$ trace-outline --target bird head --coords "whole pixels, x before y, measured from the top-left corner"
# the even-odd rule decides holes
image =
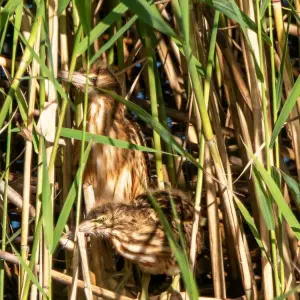
[[[69,77],[69,72],[65,71],[61,71],[58,73],[58,77],[64,80],[71,80],[71,83],[83,92],[85,92],[86,82],[88,80],[88,92],[89,96],[97,95],[102,92],[98,89],[112,90],[119,94],[120,85],[117,79],[113,73],[106,67],[97,67],[93,66],[88,74],[84,71],[74,72],[71,79]]]
[[[115,224],[113,223],[115,222],[114,215],[114,210],[112,206],[110,205],[103,205],[99,207],[97,207],[90,212],[87,216],[85,220],[81,222],[78,228],[79,232],[83,232],[87,235],[95,235],[108,236],[111,232]]]

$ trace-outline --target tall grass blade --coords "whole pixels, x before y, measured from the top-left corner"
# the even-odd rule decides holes
[[[287,174],[280,170],[282,177],[286,183],[289,188],[289,189],[294,196],[296,201],[296,204],[299,208],[300,206],[300,184],[295,180],[291,177],[287,175]]]
[[[253,157],[254,165],[267,187],[273,199],[276,203],[280,211],[283,215],[287,221],[291,228],[295,234],[296,237],[299,241],[300,237],[300,225],[296,217],[291,210],[276,183],[271,176],[258,160],[253,154],[249,154]]]
[[[47,294],[45,292],[43,288],[40,284],[38,280],[33,273],[25,261],[23,260],[18,252],[15,247],[14,247],[12,243],[11,246],[15,255],[16,255],[22,267],[25,271],[27,274],[27,275],[31,281],[43,295],[46,298],[44,299],[49,299]]]
[[[248,211],[242,202],[234,195],[233,196],[235,201],[241,213],[248,225],[259,247],[266,258],[271,262],[270,258],[269,258],[266,250],[264,247],[263,243],[262,243],[260,235],[253,218]]]
[[[79,176],[81,174],[82,174],[86,164],[92,145],[92,141],[91,139],[84,153],[83,160],[83,162],[77,172],[76,175],[75,179],[70,189],[67,197],[65,200],[64,205],[59,216],[54,232],[53,242],[53,246],[51,250],[52,255],[53,254],[58,244],[63,231],[68,219],[71,210],[74,202],[76,198],[77,192],[80,187],[78,186]]]
[[[91,30],[89,37],[85,37],[74,50],[75,51],[77,56],[78,56],[84,53],[90,45],[104,33],[111,25],[117,21],[122,18],[122,16],[128,9],[124,4],[120,3],[98,24]]]
[[[273,230],[274,228],[274,220],[271,200],[267,194],[264,187],[263,182],[260,176],[256,170],[253,170],[253,174],[256,192],[257,192],[257,198],[259,203],[259,207],[261,211],[261,213],[263,217],[268,230]]]
[[[98,143],[106,145],[109,145],[120,148],[134,150],[132,149],[137,150],[145,152],[150,152],[154,153],[157,152],[169,155],[174,155],[174,154],[162,151],[160,152],[157,150],[153,148],[142,146],[125,141],[112,138],[105,136],[94,134],[87,132],[86,135],[86,141],[88,142],[92,140],[93,140],[94,143]],[[78,140],[82,140],[82,132],[79,130],[67,128],[62,128],[61,135],[62,137],[75,139]]]
[[[275,124],[270,143],[270,148],[273,148],[276,139],[278,135],[285,123],[289,115],[297,101],[297,100],[300,95],[300,76],[299,76],[292,89],[288,96],[288,97],[283,106],[279,116]]]
[[[121,2],[125,4],[128,8],[140,18],[147,24],[151,27],[179,41],[179,38],[169,24],[165,22],[159,11],[155,5],[156,4],[152,4],[150,5],[147,1],[139,0],[121,0]]]
[[[23,1],[21,0],[9,0],[5,5],[5,7],[1,10],[0,15],[0,32],[4,27],[6,23],[7,23],[10,16],[10,15],[14,13],[16,9]]]

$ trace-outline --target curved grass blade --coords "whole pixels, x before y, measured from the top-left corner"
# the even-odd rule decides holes
[[[27,275],[32,282],[43,295],[46,298],[44,299],[49,299],[47,294],[46,294],[44,290],[40,284],[38,280],[33,273],[25,261],[23,260],[18,252],[15,247],[14,247],[12,243],[11,246],[20,263],[22,267],[25,271],[27,274]]]
[[[118,20],[122,18],[123,15],[128,9],[124,4],[120,3],[94,28],[93,28],[90,33],[89,40],[87,36],[83,39],[75,50],[76,51],[76,55],[78,56],[84,53],[91,44],[100,36],[114,23]]]
[[[272,203],[270,198],[267,194],[264,187],[262,180],[256,169],[254,169],[252,174],[254,179],[255,186],[257,194],[257,198],[259,203],[259,207],[263,216],[266,225],[269,231],[270,230],[274,230],[275,225],[274,224],[274,220],[272,207]]]
[[[234,199],[240,211],[248,225],[255,239],[263,254],[269,261],[271,264],[271,261],[269,257],[268,256],[266,249],[265,249],[260,237],[259,232],[257,228],[253,218],[248,211],[242,202],[233,194]]]
[[[134,16],[121,28],[101,47],[93,56],[90,61],[90,65],[91,64],[100,57],[100,55],[106,51],[114,45],[114,44],[131,26],[138,18],[137,16]]]
[[[91,1],[89,1],[75,0],[75,5],[76,5],[79,18],[81,24],[86,35],[90,35],[89,34],[91,30]]]
[[[300,95],[300,76],[299,76],[292,89],[288,96],[287,100],[285,102],[278,118],[275,124],[270,143],[270,148],[273,148],[276,139],[279,133],[287,119],[291,111],[296,103],[298,98]]]
[[[147,1],[139,0],[121,0],[121,2],[125,4],[128,8],[140,18],[147,24],[153,28],[171,37],[175,40],[179,41],[180,39],[179,38],[169,24],[166,23],[160,13],[156,6],[154,4],[150,5]]]
[[[62,0],[58,1],[58,16],[60,16],[66,8],[68,5],[70,1],[71,0]]]
[[[294,196],[295,198],[297,207],[300,208],[300,184],[295,180],[291,177],[286,174],[281,170],[280,171],[281,173],[283,178],[287,185],[288,185],[289,189]]]
[[[0,31],[2,30],[5,25],[8,21],[9,18],[11,14],[15,12],[16,8],[24,1],[21,0],[9,0],[6,4],[4,8],[1,10],[0,15]]]
[[[297,285],[297,286],[284,294],[278,297],[276,297],[272,300],[284,300],[288,298],[288,296],[293,295],[291,294],[299,293],[300,291],[300,285]]]
[[[29,265],[29,267],[32,271],[34,267],[36,262],[36,254],[37,254],[40,237],[40,233],[42,228],[42,220],[43,219],[39,218],[34,234],[34,239],[32,247],[30,260]],[[27,276],[26,280],[23,287],[22,292],[21,298],[23,299],[27,299],[29,291],[30,283],[29,277]]]
[[[145,152],[149,152],[153,153],[157,152],[169,155],[174,155],[174,154],[162,151],[162,152],[157,151],[156,149],[143,146],[135,144],[129,142],[100,135],[94,134],[87,132],[86,133],[86,141],[88,142],[92,140],[93,140],[94,143],[98,143],[112,146],[125,149],[136,150]],[[78,140],[82,140],[82,131],[74,129],[66,128],[62,128],[61,135],[62,137],[75,139]]]
[[[247,149],[248,152],[252,158],[256,169],[260,175],[267,187],[273,199],[276,203],[278,207],[278,208],[285,218],[293,231],[295,235],[298,240],[300,239],[300,225],[296,217],[291,210],[276,183],[267,171],[255,156]]]

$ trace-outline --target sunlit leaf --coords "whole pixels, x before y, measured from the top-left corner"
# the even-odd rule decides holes
[[[270,143],[270,148],[273,148],[276,139],[279,133],[287,120],[289,115],[296,103],[298,98],[300,95],[300,76],[299,76],[288,96],[288,97],[284,104],[282,108],[279,116],[275,124]]]

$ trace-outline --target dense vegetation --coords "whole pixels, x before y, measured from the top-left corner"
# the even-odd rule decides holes
[[[105,91],[127,106],[129,116],[139,123],[147,142],[147,148],[137,147],[141,151],[149,152],[151,163],[151,177],[154,185],[177,187],[187,192],[194,201],[196,210],[193,226],[195,230],[191,243],[191,253],[186,254],[175,242],[173,246],[182,272],[182,292],[187,292],[192,300],[204,296],[226,298],[269,299],[283,295],[290,299],[298,299],[297,287],[300,277],[299,271],[300,149],[300,84],[299,73],[300,33],[300,1],[242,0],[174,0],[152,1],[142,0],[80,1],[56,0],[28,2],[10,0],[1,2],[0,21],[1,108],[0,117],[1,158],[0,166],[1,222],[0,299],[9,298],[36,299],[38,294],[46,299],[68,298],[80,286],[78,297],[85,286],[86,297],[91,298],[92,293],[112,299],[118,299],[118,292],[95,287],[86,272],[87,258],[81,254],[80,260],[72,259],[74,244],[65,242],[61,237],[85,216],[81,188],[84,168],[91,146],[89,142],[112,143],[104,137],[87,135],[85,128],[87,97],[56,77],[60,69],[71,73],[82,68],[88,72],[95,61],[102,60],[114,71],[122,86],[122,94],[118,95]],[[201,256],[195,259],[195,235],[199,225],[204,229],[206,244]],[[161,282],[166,283],[169,279],[153,277],[150,292],[158,295]],[[113,147],[131,148],[130,144],[114,140]],[[84,141],[81,148],[74,147],[74,140]],[[128,296],[136,295],[127,286],[124,292]],[[79,167],[73,167],[76,155],[80,162]],[[172,233],[166,230],[172,241]]]

